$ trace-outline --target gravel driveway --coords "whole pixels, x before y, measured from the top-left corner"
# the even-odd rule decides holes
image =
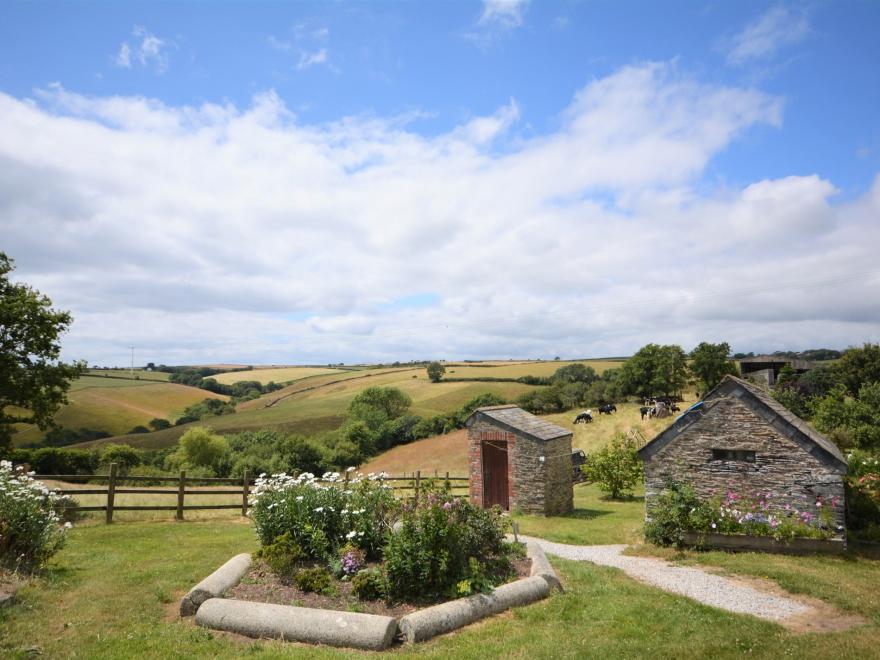
[[[688,597],[705,604],[736,613],[752,615],[766,620],[777,621],[805,613],[809,610],[808,606],[791,599],[775,596],[697,568],[676,566],[659,559],[629,556],[621,554],[627,545],[603,545],[581,546],[562,544],[520,535],[520,539],[529,539],[536,542],[549,554],[570,560],[585,561],[620,569],[635,579],[667,591]]]

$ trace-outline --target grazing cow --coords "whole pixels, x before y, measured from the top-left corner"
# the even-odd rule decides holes
[[[615,404],[607,404],[605,405],[601,405],[598,409],[600,414],[610,414],[617,411]]]
[[[653,408],[652,408],[648,406],[644,406],[640,408],[640,414],[643,421],[646,417],[650,418]]]
[[[679,412],[680,412],[680,408],[674,403],[673,402],[670,406],[670,411],[674,413]]]
[[[574,420],[574,424],[583,423],[591,423],[593,420],[593,418],[590,410],[586,410],[578,414]]]

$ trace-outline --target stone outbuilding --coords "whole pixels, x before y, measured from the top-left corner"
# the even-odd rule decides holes
[[[734,376],[725,376],[721,383],[639,451],[644,466],[647,513],[649,517],[653,499],[660,493],[669,478],[690,484],[699,496],[705,498],[730,490],[739,493],[770,492],[771,512],[785,516],[789,509],[812,510],[818,498],[831,513],[833,522],[842,535],[845,523],[844,480],[847,469],[846,459],[836,445],[791,412],[758,386]]]
[[[479,408],[467,419],[470,502],[483,508],[498,505],[507,510],[517,510],[530,514],[557,515],[570,512],[573,507],[573,491],[571,462],[572,432],[533,415],[514,405],[504,405]]]

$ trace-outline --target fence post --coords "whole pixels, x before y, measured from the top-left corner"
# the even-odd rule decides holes
[[[415,499],[418,503],[420,488],[420,482],[421,480],[420,471],[417,471],[415,481]]]
[[[246,468],[243,473],[243,483],[242,506],[242,516],[247,516],[248,510],[249,481],[249,474]]]
[[[183,521],[183,510],[185,493],[186,473],[183,469],[180,472],[177,505],[176,519],[179,521]]]
[[[115,497],[116,480],[117,470],[117,465],[115,462],[110,464],[110,470],[108,484],[107,499],[106,522],[108,524],[112,523]]]

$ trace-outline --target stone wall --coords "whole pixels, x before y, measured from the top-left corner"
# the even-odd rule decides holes
[[[772,512],[783,516],[787,513],[785,506],[815,512],[816,497],[821,497],[831,512],[835,526],[844,527],[844,495],[843,476],[807,452],[792,440],[782,435],[736,397],[719,398],[710,410],[644,463],[647,513],[649,517],[652,501],[663,488],[668,477],[691,484],[700,497],[708,498],[728,490],[750,494],[756,492],[771,493]],[[755,451],[755,461],[712,460],[712,448]],[[836,498],[837,506],[831,507],[831,498]]]
[[[538,515],[557,515],[570,512],[573,507],[573,500],[571,460],[571,435],[547,441],[538,441],[526,436],[512,433],[483,420],[475,421],[468,430],[469,492],[471,503],[484,507],[482,456],[481,446],[483,441],[506,441],[508,450],[508,486],[510,509]]]

